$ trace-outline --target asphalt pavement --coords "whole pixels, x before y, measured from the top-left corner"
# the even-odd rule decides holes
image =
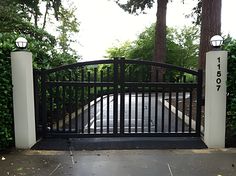
[[[148,125],[150,119],[150,132],[155,132],[156,129],[158,133],[159,132],[168,132],[170,127],[170,132],[175,132],[176,130],[180,132],[183,130],[182,125],[184,124],[184,131],[187,132],[189,131],[189,127],[186,123],[183,123],[179,116],[172,112],[170,114],[167,106],[163,106],[161,93],[157,98],[157,103],[156,100],[155,94],[150,94],[150,99],[148,94],[146,93],[143,99],[142,94],[136,94],[138,95],[133,94],[129,98],[129,94],[125,94],[124,123],[124,132],[129,134],[129,127],[132,134],[136,131],[142,133],[142,119],[144,123],[144,132],[148,132]],[[107,103],[107,95],[102,98],[103,102],[101,106],[101,100],[100,98],[96,100],[96,113],[95,110],[95,101],[90,102],[90,124],[88,118],[88,110],[87,105],[84,113],[85,129],[85,133],[88,133],[88,126],[90,126],[90,133],[94,133],[95,127],[96,126],[96,133],[102,132],[106,134],[109,128],[109,133],[112,133],[113,131],[114,114],[113,113],[114,108],[113,97],[112,95],[109,96],[109,100]],[[118,132],[120,127],[120,106],[118,106]],[[81,128],[81,113],[79,116],[78,126]],[[120,105],[120,94],[118,97],[118,105]],[[109,111],[109,116],[107,116],[107,111]],[[156,118],[155,113],[158,113]],[[194,132],[193,128],[190,129]],[[135,116],[137,112],[137,117]],[[157,126],[155,130],[155,125]],[[181,99],[181,96],[178,98]],[[141,111],[144,110],[144,112]],[[134,128],[137,127],[137,129]]]

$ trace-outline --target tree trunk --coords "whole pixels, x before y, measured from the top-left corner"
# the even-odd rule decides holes
[[[199,60],[199,68],[205,70],[206,56],[206,52],[210,51],[211,49],[210,42],[209,42],[211,37],[218,34],[219,36],[221,33],[221,7],[222,3],[221,0],[202,0],[202,15],[201,32],[200,41]]]
[[[36,12],[34,15],[34,25],[37,29],[38,25],[38,14]]]
[[[46,10],[45,11],[43,24],[42,29],[45,29],[47,18],[48,11],[50,6],[50,4],[49,0],[48,0],[46,6]]]
[[[168,0],[158,0],[157,3],[157,14],[156,31],[155,44],[154,57],[154,61],[159,62],[165,62],[166,58],[166,18],[167,6]]]
[[[157,0],[157,15],[156,13],[157,19],[156,23],[155,40],[155,44],[153,61],[160,62],[164,63],[166,60],[166,20],[167,6],[168,0]],[[162,69],[158,71],[158,76],[157,73],[157,68],[152,68],[152,80],[154,81],[158,79],[160,81],[162,80],[164,72],[164,70]]]

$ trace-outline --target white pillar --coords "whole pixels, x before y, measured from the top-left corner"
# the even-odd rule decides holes
[[[211,51],[206,54],[206,71],[205,104],[205,125],[204,140],[206,144],[209,148],[225,148],[225,132],[226,124],[225,126],[226,120],[226,95],[227,67],[227,51]]]
[[[34,104],[33,81],[32,56],[32,53],[25,51],[16,51],[11,53],[12,78],[13,90],[13,99],[14,117],[15,139],[15,144],[16,148],[24,149],[28,149],[32,147],[36,143],[35,120]]]

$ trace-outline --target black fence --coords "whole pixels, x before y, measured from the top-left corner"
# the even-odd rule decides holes
[[[35,71],[35,99],[36,125],[39,132],[37,133],[45,136],[75,137],[114,136],[200,136],[201,118],[202,70],[196,71],[171,65],[149,61],[135,60],[115,59],[113,60],[103,60],[77,63],[47,70]]]

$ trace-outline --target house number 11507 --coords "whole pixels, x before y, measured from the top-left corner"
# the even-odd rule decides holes
[[[217,61],[217,73],[216,77],[217,75],[216,81],[216,85],[217,91],[219,91],[221,87],[221,81],[222,83],[221,76],[222,76],[221,73],[221,60],[219,56],[217,59],[218,63]]]

